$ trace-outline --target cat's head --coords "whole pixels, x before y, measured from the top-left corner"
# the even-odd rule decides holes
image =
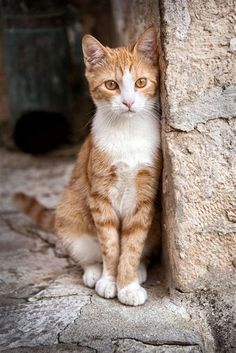
[[[149,27],[138,39],[135,44],[129,47],[123,47],[112,49],[104,46],[91,35],[85,35],[83,39],[83,50],[86,69],[86,75],[89,85],[91,95],[97,107],[105,113],[111,113],[115,115],[131,116],[135,113],[143,113],[152,109],[155,104],[157,96],[158,71],[157,60],[157,52],[156,33],[154,27]]]

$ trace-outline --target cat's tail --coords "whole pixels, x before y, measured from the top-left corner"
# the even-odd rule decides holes
[[[15,193],[13,197],[13,201],[18,208],[19,210],[32,219],[43,229],[50,232],[55,232],[55,216],[53,212],[44,206],[36,199],[35,198],[20,192],[19,193]]]

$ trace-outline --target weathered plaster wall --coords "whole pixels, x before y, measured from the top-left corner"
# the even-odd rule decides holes
[[[127,41],[135,36],[152,22],[160,28],[162,47],[162,53],[160,58],[162,91],[162,136],[164,160],[163,183],[163,202],[164,206],[163,223],[164,253],[173,286],[183,291],[215,287],[219,285],[230,285],[233,280],[236,249],[236,208],[235,177],[236,135],[236,53],[235,44],[236,30],[235,25],[236,21],[235,2],[231,0],[184,0],[180,1],[160,0],[160,18],[158,14],[158,1],[149,1],[133,0],[127,4],[124,0],[120,2],[120,12],[117,12],[117,26],[119,34]],[[117,8],[118,0],[113,2]]]
[[[236,249],[236,214],[235,173],[236,83],[236,53],[232,47],[232,40],[236,35],[236,21],[235,2],[230,0],[224,1],[215,1],[191,0],[178,2],[170,0],[163,0],[161,5],[162,33],[165,62],[164,91],[162,104],[163,110],[163,147],[165,164],[164,171],[164,221],[167,240],[167,252],[175,286],[181,290],[188,291],[227,284],[233,280]]]

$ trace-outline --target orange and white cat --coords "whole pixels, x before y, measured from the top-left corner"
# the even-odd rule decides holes
[[[85,285],[95,289],[98,294],[105,298],[113,298],[117,296],[119,301],[127,305],[141,305],[147,300],[146,290],[140,285],[148,278],[146,268],[150,255],[157,250],[160,244],[160,213],[158,207],[157,193],[161,171],[160,128],[158,116],[156,111],[158,87],[157,45],[155,29],[151,27],[142,34],[133,46],[112,49],[104,46],[89,34],[83,37],[83,52],[90,92],[97,109],[93,120],[91,132],[80,150],[69,184],[63,192],[54,220],[47,210],[41,206],[33,199],[21,194],[16,194],[15,199],[21,206],[22,210],[47,229],[53,227],[72,257],[77,261],[84,270],[83,279]]]

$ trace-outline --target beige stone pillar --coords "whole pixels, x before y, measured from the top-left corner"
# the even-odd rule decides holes
[[[218,2],[199,0],[179,1],[163,0],[161,7],[161,21],[165,66],[163,81],[165,87],[162,104],[163,112],[163,131],[164,175],[163,180],[164,222],[166,241],[166,248],[174,285],[182,291],[188,291],[222,285],[230,285],[233,279],[236,253],[236,172],[235,168],[236,146],[236,53],[231,44],[236,36],[235,27],[236,21],[235,2],[228,0]]]

